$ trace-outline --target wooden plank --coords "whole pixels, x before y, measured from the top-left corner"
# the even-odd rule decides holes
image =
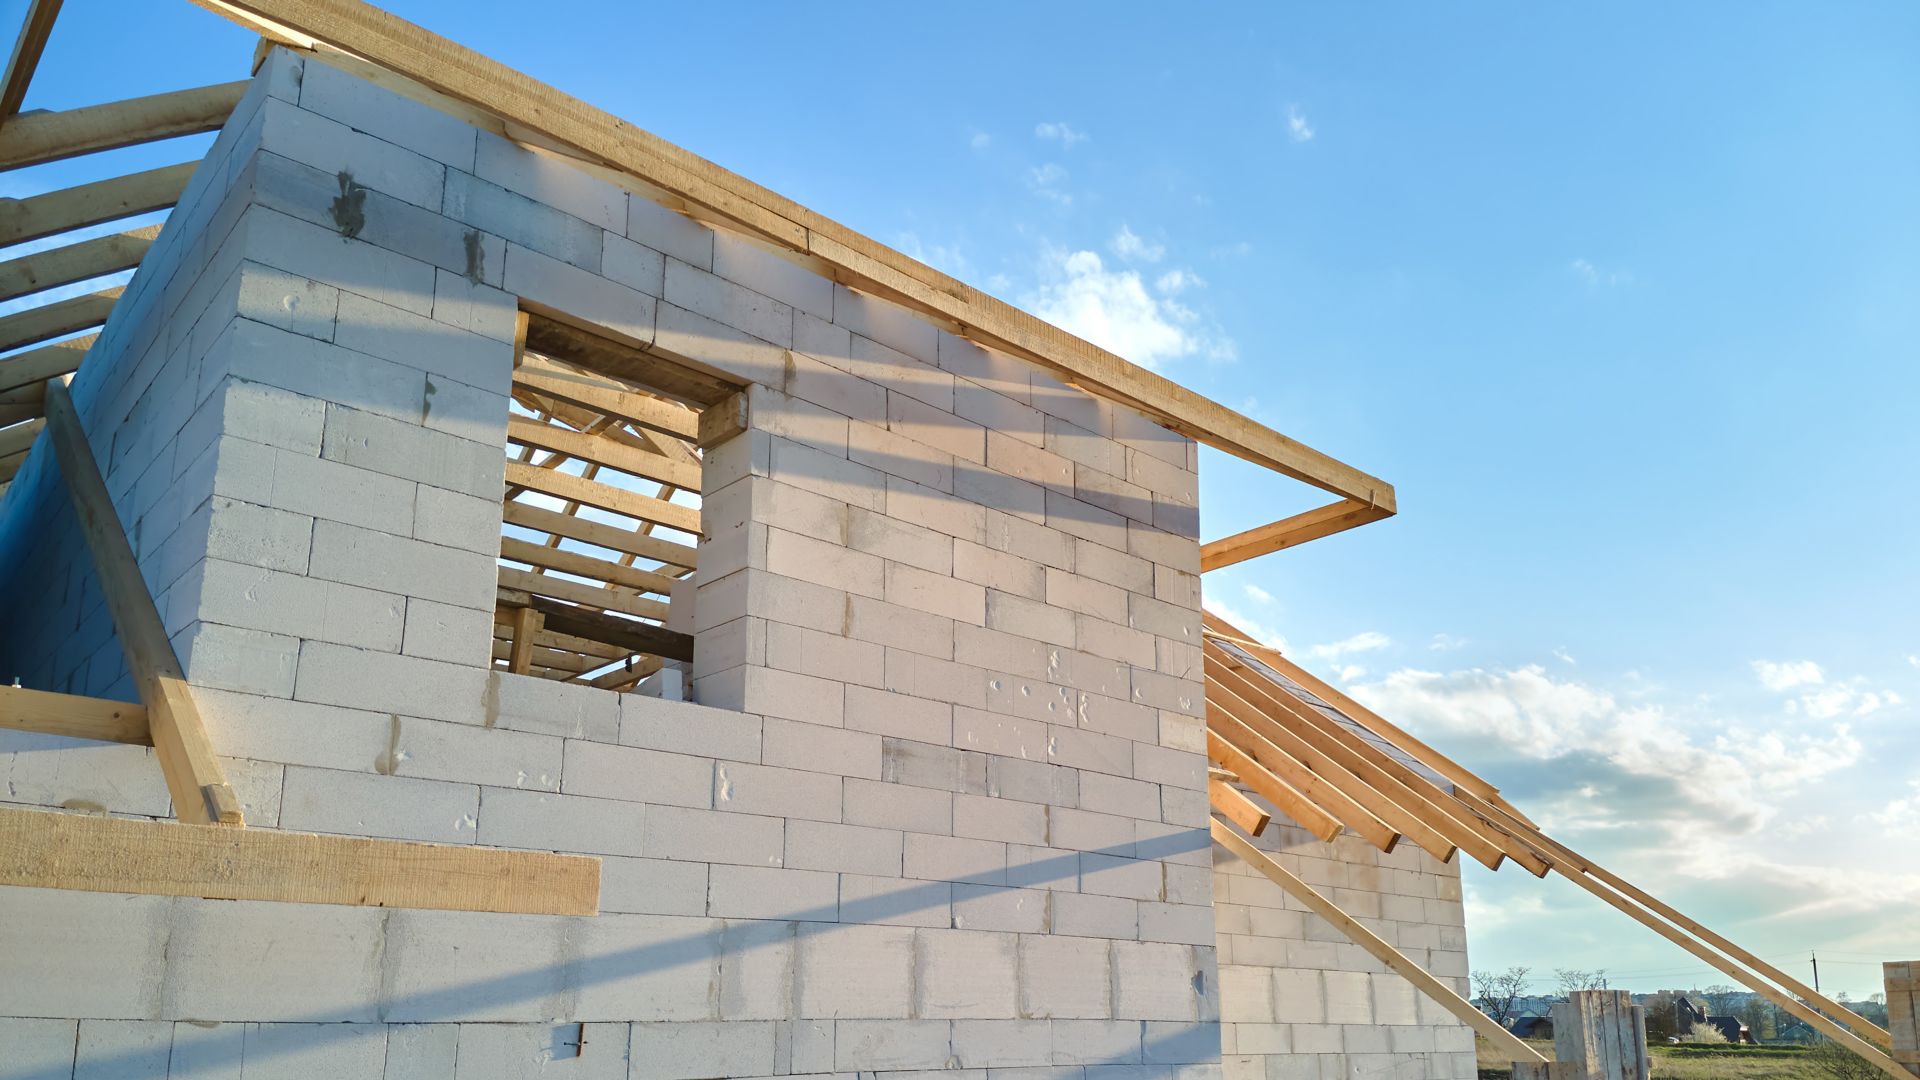
[[[677,579],[668,576],[573,552],[503,536],[501,544],[501,554],[503,558],[573,575],[589,578],[643,592],[668,596]]]
[[[700,490],[700,467],[625,445],[606,436],[568,429],[519,416],[510,416],[507,436],[512,442],[599,464],[621,472],[694,491]]]
[[[520,590],[500,589],[497,598],[499,607],[534,607],[540,610],[547,627],[555,632],[587,638],[625,649],[629,652],[656,655],[670,659],[691,661],[693,657],[694,636],[654,625],[586,609],[554,599]]]
[[[1392,515],[1392,511],[1350,500],[1343,500],[1202,545],[1201,567],[1202,573],[1231,565],[1376,521]]]
[[[1212,612],[1203,612],[1203,625],[1222,633],[1277,670],[1378,735],[1383,739],[1455,784],[1483,798],[1489,798],[1497,794],[1497,790],[1471,772],[1303,669],[1276,650],[1255,641]]]
[[[749,398],[744,390],[705,408],[699,418],[697,445],[703,450],[710,449],[748,430],[749,426]]]
[[[629,528],[593,521],[522,503],[507,503],[503,508],[503,519],[505,523],[564,537],[600,547],[692,570],[697,564],[697,549],[691,546],[646,535]]]
[[[628,661],[617,668],[592,679],[589,684],[602,689],[628,690],[639,682],[665,667],[663,660],[656,656],[641,656]]]
[[[1277,884],[1292,897],[1329,922],[1369,954],[1406,979],[1460,1021],[1466,1023],[1516,1061],[1540,1062],[1545,1060],[1540,1054],[1481,1012],[1452,989],[1374,933],[1232,829],[1216,819],[1212,824],[1213,839]]]
[[[36,418],[23,423],[17,424],[0,429],[0,457],[7,457],[24,454],[30,449],[38,435],[45,425],[45,418]]]
[[[0,458],[0,483],[10,483],[29,457],[27,452],[23,451],[18,453]]]
[[[19,112],[61,6],[61,0],[31,0],[28,10],[0,85],[0,120],[12,117]]]
[[[665,141],[474,52],[358,0],[234,0],[211,8],[234,7],[357,56],[466,105],[477,107],[592,161],[604,163],[671,197],[669,204],[703,218],[713,217],[823,264],[835,280],[900,300],[940,325],[961,327],[970,338],[1055,369],[1076,385],[1141,409],[1178,431],[1339,495],[1391,512],[1395,505],[1391,486],[873,241]]]
[[[638,597],[626,592],[552,576],[533,573],[503,566],[499,570],[499,586],[504,588],[562,600],[592,608],[618,612],[635,617],[665,621],[668,605]]]
[[[35,344],[61,335],[103,325],[124,288],[117,286],[89,294],[38,306],[0,319],[0,352]]]
[[[574,502],[697,535],[701,528],[699,509],[671,503],[641,493],[522,463],[510,461],[506,463],[506,481],[509,486],[519,487],[560,499]]]
[[[137,704],[15,687],[0,686],[0,728],[98,741],[146,745],[152,745],[145,708]]]
[[[1424,778],[1324,716],[1307,703],[1250,670],[1233,666],[1233,658],[1214,640],[1204,642],[1204,666],[1209,678],[1217,679],[1266,716],[1283,725],[1384,796],[1426,824],[1490,869],[1497,869],[1508,853],[1501,835],[1471,814],[1454,812],[1458,805]],[[1546,864],[1535,859],[1540,877],[1547,872]]]
[[[0,809],[0,884],[100,892],[364,906],[588,916],[598,913],[600,860],[593,857],[256,829],[241,829],[41,811]]]
[[[1250,755],[1260,765],[1383,851],[1391,852],[1401,834],[1353,797],[1329,776],[1317,772],[1293,755],[1247,725],[1231,713],[1216,709],[1210,700],[1207,719],[1209,738],[1221,738]],[[1242,780],[1255,788],[1254,779],[1243,772]]]
[[[70,499],[83,532],[133,683],[147,709],[150,731],[178,816],[187,823],[244,824],[240,803],[225,778],[154,603],[115,510],[65,386],[54,380],[47,388],[48,428]]]
[[[197,160],[112,178],[25,198],[0,198],[0,245],[10,245],[121,218],[173,207],[198,166]]]
[[[1214,811],[1226,817],[1250,835],[1260,836],[1270,822],[1271,816],[1243,793],[1220,779],[1210,779],[1208,787],[1210,803]]]
[[[76,371],[97,338],[98,334],[88,334],[0,359],[0,392],[9,392],[28,386],[37,386],[47,380]],[[44,402],[43,391],[35,390],[34,400]]]
[[[251,81],[241,81],[164,93],[95,106],[54,112],[39,112],[13,116],[0,123],[0,170],[7,170],[164,139],[219,130]]]
[[[514,374],[513,384],[546,396],[585,408],[597,414],[687,440],[696,439],[698,432],[698,414],[674,403],[612,385],[605,379],[568,369],[529,355]]]
[[[1241,724],[1246,730],[1267,740],[1392,831],[1404,835],[1442,862],[1450,862],[1458,846],[1437,827],[1351,771],[1343,763],[1239,693],[1228,672],[1221,672],[1218,679],[1211,671],[1206,676],[1208,720],[1211,726],[1216,708]],[[1497,869],[1499,854],[1496,850],[1490,858]]]
[[[508,660],[508,671],[518,674],[524,674],[530,669],[536,634],[540,631],[543,621],[539,612],[531,607],[515,609],[513,635]]]
[[[47,289],[136,268],[161,231],[159,224],[122,233],[99,237],[63,247],[50,249],[0,263],[0,302]]]
[[[1330,842],[1344,830],[1342,823],[1296,788],[1267,769],[1245,752],[1210,729],[1207,733],[1208,758],[1240,775],[1242,782],[1271,803],[1294,822],[1322,841]]]
[[[529,648],[527,669],[521,673],[531,673],[534,668],[540,667],[572,677],[584,672],[602,667],[611,662],[602,658],[589,657],[539,644],[540,638],[537,634]],[[517,642],[495,641],[492,651],[492,659],[507,662],[509,672],[513,670],[513,655]]]
[[[536,637],[536,646],[562,652],[580,654],[590,659],[602,662],[622,659],[631,654],[626,650],[608,644],[570,635],[560,634],[544,628]],[[495,609],[495,636],[497,641],[510,641],[514,609]]]
[[[526,347],[538,353],[611,376],[697,406],[705,406],[723,399],[738,389],[736,382],[699,370],[659,353],[610,339],[590,329],[575,326],[535,311],[529,320]]]

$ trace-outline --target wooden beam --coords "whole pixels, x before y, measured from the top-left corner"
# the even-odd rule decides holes
[[[0,198],[0,245],[10,245],[121,218],[168,208],[176,203],[200,162],[190,161],[24,198]]]
[[[1458,847],[1444,832],[1351,771],[1331,754],[1261,709],[1257,704],[1236,692],[1234,683],[1207,675],[1207,703],[1209,726],[1213,724],[1215,709],[1238,722],[1248,731],[1265,739],[1301,765],[1392,831],[1406,836],[1441,862],[1450,862]],[[1490,859],[1497,869],[1500,854],[1496,851]]]
[[[503,508],[504,523],[564,537],[611,550],[691,570],[696,567],[698,550],[691,546],[646,535],[629,528],[593,521],[522,503],[506,503]]]
[[[1270,822],[1271,816],[1243,793],[1220,779],[1210,779],[1208,786],[1210,803],[1214,811],[1226,817],[1250,835],[1260,836]]]
[[[904,303],[939,325],[1059,372],[1066,382],[1140,409],[1176,430],[1234,454],[1337,494],[1391,512],[1395,502],[1391,486],[850,230],[636,127],[472,51],[358,0],[230,0],[211,9],[236,8],[360,57],[446,97],[493,114],[589,161],[605,163],[667,197],[664,201],[697,217],[718,219],[796,254],[841,282]]]
[[[665,621],[668,605],[638,597],[629,592],[570,580],[551,575],[538,574],[502,566],[499,570],[499,587],[562,600],[590,608],[612,611],[635,617]]]
[[[98,334],[88,334],[0,359],[0,394],[31,386],[37,386],[47,380],[77,371],[87,352],[97,340]],[[36,399],[44,402],[43,391],[36,391],[42,395]]]
[[[722,399],[739,389],[734,381],[693,368],[659,353],[612,340],[596,332],[535,312],[529,322],[525,346],[536,352],[635,384],[697,406],[706,406]]]
[[[123,289],[116,287],[28,309],[0,319],[0,352],[35,344],[66,334],[102,325],[106,322]]]
[[[641,681],[665,667],[663,660],[657,656],[640,656],[630,658],[618,668],[593,678],[589,684],[601,689],[628,690]]]
[[[1382,851],[1391,853],[1400,838],[1400,832],[1358,801],[1330,776],[1318,772],[1232,714],[1215,708],[1210,701],[1207,720],[1209,736],[1221,738],[1249,754],[1257,763],[1311,800]],[[1252,778],[1242,772],[1243,781],[1253,786]]]
[[[61,6],[61,0],[31,0],[27,13],[0,85],[0,122],[19,112]]]
[[[99,237],[63,247],[50,249],[0,263],[0,302],[58,286],[104,276],[137,267],[161,230],[160,224],[122,233]]]
[[[55,112],[38,112],[13,116],[0,123],[0,170],[9,170],[164,139],[219,130],[250,83],[249,79],[224,84],[169,92],[107,104]]]
[[[672,402],[613,385],[607,380],[530,356],[515,370],[513,382],[534,392],[590,410],[596,414],[667,434],[679,439],[694,440],[698,434],[698,414]]]
[[[576,431],[518,416],[510,416],[507,437],[512,442],[595,463],[621,472],[698,492],[701,486],[700,467],[625,445],[607,436]]]
[[[27,460],[28,454],[24,451],[0,458],[0,483],[10,483]]]
[[[1384,740],[1435,771],[1452,783],[1486,799],[1498,794],[1497,790],[1463,767],[1292,662],[1276,650],[1255,641],[1212,612],[1203,612],[1203,625],[1224,634],[1258,658],[1378,735]]]
[[[1398,762],[1317,712],[1314,708],[1263,677],[1255,677],[1249,669],[1235,668],[1227,662],[1233,658],[1216,641],[1206,640],[1203,661],[1206,676],[1225,685],[1254,708],[1330,758],[1391,801],[1436,830],[1448,840],[1491,869],[1497,869],[1507,853],[1496,832],[1470,814],[1452,812],[1453,800]],[[1538,877],[1546,873],[1547,865],[1539,861]]]
[[[586,555],[503,536],[501,543],[501,556],[506,559],[644,592],[668,596],[677,579],[665,575],[591,557]]]
[[[25,453],[30,449],[38,435],[45,425],[45,418],[37,418],[25,422],[0,429],[0,457],[8,457]]]
[[[0,809],[0,884],[100,892],[364,906],[585,916],[598,914],[600,860],[593,857],[256,829],[239,829],[43,811]]]
[[[1231,565],[1376,521],[1392,515],[1392,511],[1350,500],[1342,500],[1273,523],[1203,544],[1201,551],[1201,570],[1205,572]]]
[[[127,539],[65,386],[54,380],[47,388],[48,428],[63,476],[136,690],[146,707],[154,745],[178,816],[187,823],[244,824],[240,803],[225,778],[154,603]]]
[[[13,687],[0,686],[0,728],[97,741],[152,746],[145,707],[118,701]]]
[[[670,659],[691,661],[693,657],[694,636],[665,628],[595,611],[521,590],[499,589],[498,605],[505,608],[532,607],[539,609],[549,629],[559,633],[582,637],[623,648],[629,652],[656,655]]]
[[[506,482],[510,486],[523,488],[559,499],[574,502],[696,535],[702,530],[699,509],[668,502],[637,492],[600,483],[577,476],[509,460],[506,464]]]
[[[1296,824],[1324,842],[1330,842],[1342,832],[1344,827],[1340,821],[1286,781],[1264,767],[1245,752],[1210,729],[1207,733],[1208,759],[1238,774],[1242,782],[1285,814]]]
[[[719,444],[745,432],[750,426],[748,394],[744,391],[740,391],[704,409],[700,414],[696,444],[703,450],[711,449]]]
[[[512,642],[508,659],[508,669],[511,673],[526,674],[531,665],[535,641],[543,623],[541,615],[535,608],[528,607],[515,609],[514,616]]]
[[[1543,1062],[1545,1058],[1472,1005],[1466,999],[1393,947],[1232,829],[1217,820],[1212,823],[1212,839],[1270,879],[1307,908],[1322,917],[1370,955],[1407,980],[1459,1020],[1468,1025],[1516,1061]]]

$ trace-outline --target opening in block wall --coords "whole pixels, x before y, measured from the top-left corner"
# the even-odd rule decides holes
[[[699,440],[701,413],[737,392],[730,383],[537,312],[522,312],[510,410],[493,662],[504,670],[620,691],[681,698],[691,672],[693,581],[700,530],[701,454]]]

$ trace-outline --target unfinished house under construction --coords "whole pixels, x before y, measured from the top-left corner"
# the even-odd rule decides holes
[[[0,676],[0,963],[0,1078],[679,1078],[787,1076],[1473,1078],[1475,1027],[1523,1061],[1539,1057],[1468,1007],[1459,857],[1561,874],[1727,970],[1819,1006],[1813,993],[1556,843],[1472,774],[1201,608],[1202,572],[1391,516],[1392,488],[521,74],[353,0],[204,3],[263,36],[247,80],[67,112],[17,113],[58,3],[33,2],[0,97],[0,167],[14,168],[185,133],[219,132],[202,160],[0,205],[0,241],[13,245],[171,205],[166,222],[0,263],[6,299],[137,267],[124,287],[27,307],[0,328]],[[1331,493],[1329,506],[1210,544],[1199,540],[1196,440]],[[1800,1007],[1883,1061],[1886,1031],[1851,1033]]]

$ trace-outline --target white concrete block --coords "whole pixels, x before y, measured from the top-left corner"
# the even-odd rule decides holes
[[[484,131],[478,137],[474,173],[482,179],[604,228],[624,233],[627,219],[627,193],[613,184],[574,167],[562,157],[524,146]]]
[[[1049,919],[1049,901],[1045,891],[965,884],[952,885],[953,928],[1033,934],[1046,933]]]
[[[973,930],[921,930],[916,933],[915,950],[916,969],[914,1015],[929,1019],[1000,1018],[1014,1016],[1018,986],[1015,935]]]
[[[431,311],[433,288],[433,266],[360,240],[345,237],[336,229],[324,228],[257,205],[245,213],[242,228],[235,236],[239,252],[249,259],[424,315]]]
[[[523,1077],[562,1078],[569,1080],[624,1080],[629,1075],[628,1024],[541,1023],[537,1024],[463,1024],[459,1026],[458,1063],[452,1080],[518,1080]]]
[[[880,877],[898,876],[901,868],[902,835],[900,831],[805,820],[790,820],[786,827],[785,865],[790,868],[854,873]]]
[[[1053,896],[1052,926],[1054,934],[1131,940],[1137,936],[1137,901],[1122,898],[1056,891]]]
[[[646,854],[650,857],[689,861],[779,867],[783,861],[784,823],[781,818],[674,807],[649,807],[646,825]]]
[[[8,978],[0,981],[0,1015],[15,1017],[69,1017],[89,1015],[98,1018],[144,1019],[158,1016],[166,960],[167,920],[174,898],[7,887],[0,890],[0,955],[7,957]],[[89,944],[84,950],[71,947],[78,940]]]
[[[511,242],[506,253],[504,287],[506,291],[590,325],[598,332],[642,347],[654,342],[655,299],[639,291],[530,248]]]
[[[290,695],[300,700],[471,724],[484,723],[486,716],[487,671],[412,657],[352,648],[309,640],[300,649],[298,681]],[[197,684],[201,680],[191,667],[189,673]]]
[[[1080,1071],[1071,1067],[1052,1067],[1052,1025],[1045,1020],[965,1019],[954,1022],[953,1039],[954,1061],[962,1068],[992,1067],[990,1075],[1003,1076],[1011,1080],[1052,1080],[1063,1075],[1074,1076]]]
[[[776,867],[715,864],[710,870],[707,914],[718,918],[769,919],[803,922],[836,922],[838,918],[838,876],[834,873]]]
[[[208,558],[184,575],[170,601],[168,623],[183,626],[195,620],[292,637],[314,639],[382,651],[397,651],[401,643],[405,598],[392,594],[326,580]]]
[[[906,835],[903,850],[903,869],[905,876],[915,878],[992,885],[1006,885],[1007,856],[1005,843],[964,838],[910,833]]]
[[[369,1023],[378,1018],[384,913],[376,909],[317,905],[178,899],[163,936],[166,960],[160,1017],[184,1021],[292,1021]],[[300,972],[299,978],[287,978],[289,970]]]
[[[662,1080],[694,1080],[705,1077],[770,1075],[774,1073],[774,1026],[770,1021],[727,1023],[636,1024],[632,1026],[630,1058],[637,1073]]]
[[[579,945],[578,927],[634,916],[598,916],[593,919],[569,920],[545,916],[396,909],[382,913],[386,923],[385,951],[380,962],[383,1017],[388,1023],[471,1021],[478,1022],[534,1022],[561,1016],[568,1009],[571,987],[578,986],[579,962],[557,963],[564,937]]]
[[[712,271],[721,277],[823,319],[831,319],[833,315],[833,282],[753,240],[731,233],[714,234],[712,249]]]
[[[292,766],[286,769],[280,827],[298,831],[333,833],[452,844],[474,843],[480,800],[479,786],[413,778]]]
[[[566,743],[562,792],[599,798],[703,808],[711,807],[714,783],[714,761],[706,758],[570,739]]]
[[[316,168],[341,175],[344,195],[350,197],[348,185],[376,190],[429,210],[439,210],[445,175],[444,164],[410,150],[406,144],[389,141],[359,132],[336,120],[277,99],[269,99],[262,107],[261,148]]]
[[[602,911],[670,915],[698,916],[705,914],[707,898],[707,868],[706,864],[643,858],[603,856],[600,906]]]
[[[772,718],[764,721],[763,764],[845,776],[879,779],[881,771],[881,738],[877,735]]]
[[[383,1026],[293,1023],[247,1025],[241,1080],[298,1080],[318,1076],[377,1076],[384,1070],[386,1031]]]
[[[701,269],[712,269],[715,242],[713,230],[686,216],[661,206],[642,196],[634,195],[629,197],[626,235],[633,240]]]
[[[491,613],[443,604],[417,597],[406,598],[401,651],[407,655],[469,666],[483,666],[489,663],[493,624]],[[420,488],[423,493],[436,489]]]
[[[945,1067],[951,1055],[951,1030],[947,1021],[907,1021],[843,1020],[836,1025],[835,1067],[844,1072],[859,1071],[939,1070]]]
[[[628,856],[652,854],[645,839],[649,807],[641,803],[488,787],[481,790],[477,843],[490,846]]]
[[[392,1025],[387,1030],[388,1045],[383,1080],[444,1080],[452,1074],[455,1067],[461,1027],[455,1024],[423,1024],[419,1025]]]
[[[835,285],[833,323],[904,353],[928,365],[937,363],[937,349],[934,326],[906,309],[841,285]]]
[[[274,697],[292,697],[295,686],[295,672],[300,643],[296,638],[235,627],[195,621],[173,634],[170,641],[189,680],[195,684]],[[315,643],[317,647],[339,648]]]
[[[321,61],[305,65],[299,84],[300,108],[324,115],[355,129],[407,147],[442,162],[471,171],[474,158],[475,129],[463,121],[424,104],[378,88],[361,78]]]
[[[766,341],[783,346],[792,346],[793,311],[789,305],[724,278],[676,260],[669,260],[666,265],[664,299],[679,307],[717,321]]]
[[[776,818],[800,818],[833,822],[842,819],[841,776],[736,762],[717,762],[714,774],[714,808],[732,813],[764,815]]]
[[[1111,1001],[1110,948],[1106,941],[1072,937],[1031,935],[1019,938],[1020,992],[1020,1015],[1038,1018],[1104,1018],[1110,1015]]]
[[[714,920],[635,915],[603,914],[595,918],[576,920],[573,938],[578,944],[580,958],[571,975],[579,989],[572,1015],[590,1021],[696,1021],[714,1019],[722,924]]]
[[[718,708],[630,695],[612,695],[620,710],[619,743],[706,757],[752,762],[759,761],[762,718]]]
[[[844,782],[844,817],[847,824],[896,828],[913,832],[933,834],[950,833],[952,828],[952,795],[946,790],[934,790],[908,785],[905,781],[877,782],[849,779]]]
[[[798,930],[795,977],[799,1018],[865,1018],[903,1020],[910,1014],[914,929],[873,925],[832,926],[803,926]]]
[[[841,873],[840,878],[840,919],[842,923],[864,923],[937,928],[946,928],[952,925],[952,886],[945,882],[918,882],[902,879],[895,875],[881,876]]]
[[[665,295],[665,256],[659,251],[628,239],[610,230],[603,237],[603,259],[602,272],[604,276],[623,285],[655,297]]]
[[[76,1047],[76,1020],[8,1018],[0,1018],[0,1045],[7,1048],[9,1072],[22,1077],[45,1077],[51,1080],[73,1077]]]

